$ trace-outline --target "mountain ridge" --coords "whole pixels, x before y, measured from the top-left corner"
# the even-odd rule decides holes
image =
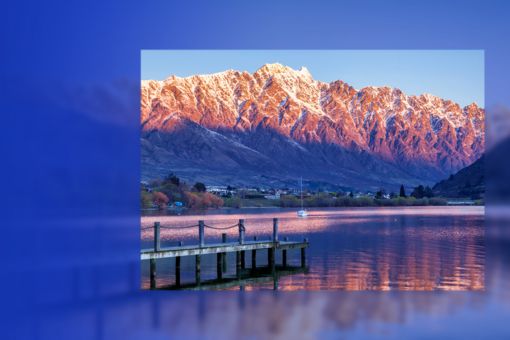
[[[253,144],[258,134],[270,137],[277,134],[284,138],[279,142],[288,145],[289,152],[301,147],[304,154],[309,146],[322,145],[321,152],[334,146],[337,151],[326,153],[333,158],[364,153],[369,154],[382,167],[396,168],[409,175],[402,178],[405,183],[421,181],[431,183],[470,164],[484,152],[484,110],[473,103],[462,108],[454,102],[431,95],[407,96],[398,88],[368,86],[358,90],[340,80],[326,83],[315,80],[305,67],[298,70],[279,64],[266,64],[253,73],[230,70],[208,75],[195,75],[183,78],[171,76],[163,81],[142,80],[141,110],[142,138],[161,147],[161,142],[148,137],[155,132],[165,135],[164,139],[168,142],[178,129],[188,126],[186,120],[195,123],[210,131],[226,136],[226,144],[235,142],[271,158],[272,152],[283,146],[268,145],[263,151]],[[337,170],[357,168],[352,164],[335,164]],[[151,170],[142,167],[143,176],[150,177]],[[301,156],[295,159],[291,157],[288,162],[300,161]],[[197,165],[204,166],[210,162],[198,162]],[[224,157],[228,150],[220,148]],[[179,162],[170,162],[173,167]],[[261,130],[270,133],[260,134]]]

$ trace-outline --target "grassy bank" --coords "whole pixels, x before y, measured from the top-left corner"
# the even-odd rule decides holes
[[[428,198],[400,197],[388,199],[378,199],[371,197],[340,197],[336,198],[332,197],[327,197],[315,196],[304,199],[303,206],[308,208],[319,207],[361,207],[394,206],[444,206],[448,204],[447,198],[436,197]],[[272,200],[262,199],[250,199],[230,198],[224,199],[224,206],[233,208],[252,207],[301,207],[301,203],[299,199],[293,196],[283,196],[279,199]],[[476,201],[475,205],[483,205],[483,201]]]

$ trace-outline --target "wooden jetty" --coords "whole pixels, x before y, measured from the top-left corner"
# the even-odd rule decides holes
[[[183,245],[161,248],[160,231],[162,227],[159,222],[155,222],[153,227],[154,233],[154,247],[150,249],[142,249],[141,254],[141,260],[150,260],[150,289],[156,289],[156,259],[175,258],[175,273],[176,283],[169,289],[204,289],[208,287],[217,289],[237,285],[241,287],[252,281],[262,280],[268,277],[267,271],[275,282],[275,290],[277,286],[277,278],[282,275],[288,275],[297,271],[287,266],[287,251],[299,248],[301,256],[301,267],[297,267],[301,273],[306,266],[306,254],[305,250],[309,244],[306,238],[302,241],[278,240],[278,219],[274,217],[272,237],[268,240],[259,240],[255,236],[253,240],[245,240],[245,223],[242,218],[237,224],[223,228],[208,226],[202,219],[196,225],[183,228],[198,227],[199,244],[193,245]],[[201,282],[201,256],[217,254],[217,279],[209,282]],[[223,230],[237,228],[239,232],[239,236],[237,242],[227,242],[227,233],[222,233],[222,243],[205,244],[205,228],[219,229]],[[181,257],[195,256],[195,280],[194,284],[181,285]],[[236,276],[232,278],[223,277],[226,270],[226,257],[228,253],[236,253]],[[267,267],[257,268],[256,257],[257,251],[263,251],[267,250],[268,262]],[[246,261],[245,256],[246,252],[251,252],[251,263],[250,270],[246,272]],[[276,268],[276,251],[282,251],[282,264]],[[170,229],[180,229],[176,227]]]

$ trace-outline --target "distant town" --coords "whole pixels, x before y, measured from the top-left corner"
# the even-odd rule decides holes
[[[183,181],[176,175],[171,173],[165,179],[148,182],[141,181],[141,206],[143,210],[188,209],[200,209],[228,207],[233,208],[256,207],[315,207],[391,206],[459,205],[468,205],[483,204],[481,200],[461,199],[451,200],[441,197],[436,197],[430,187],[419,185],[407,193],[403,185],[400,188],[399,192],[388,192],[383,188],[375,192],[314,190],[295,188],[268,188],[209,185],[199,182],[191,185]]]

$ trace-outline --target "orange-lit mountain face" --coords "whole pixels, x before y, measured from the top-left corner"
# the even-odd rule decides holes
[[[209,75],[199,75],[183,78],[173,76],[163,81],[142,81],[141,102],[142,146],[142,177],[147,179],[163,176],[171,170],[190,180],[204,180],[212,184],[239,184],[270,185],[292,183],[301,175],[309,182],[360,189],[385,187],[389,190],[401,185],[431,184],[470,164],[480,157],[484,150],[484,110],[473,103],[463,108],[453,102],[430,95],[408,96],[398,89],[386,87],[368,87],[358,90],[339,80],[328,84],[314,80],[306,68],[297,70],[278,64],[266,64],[253,74],[231,70]]]

